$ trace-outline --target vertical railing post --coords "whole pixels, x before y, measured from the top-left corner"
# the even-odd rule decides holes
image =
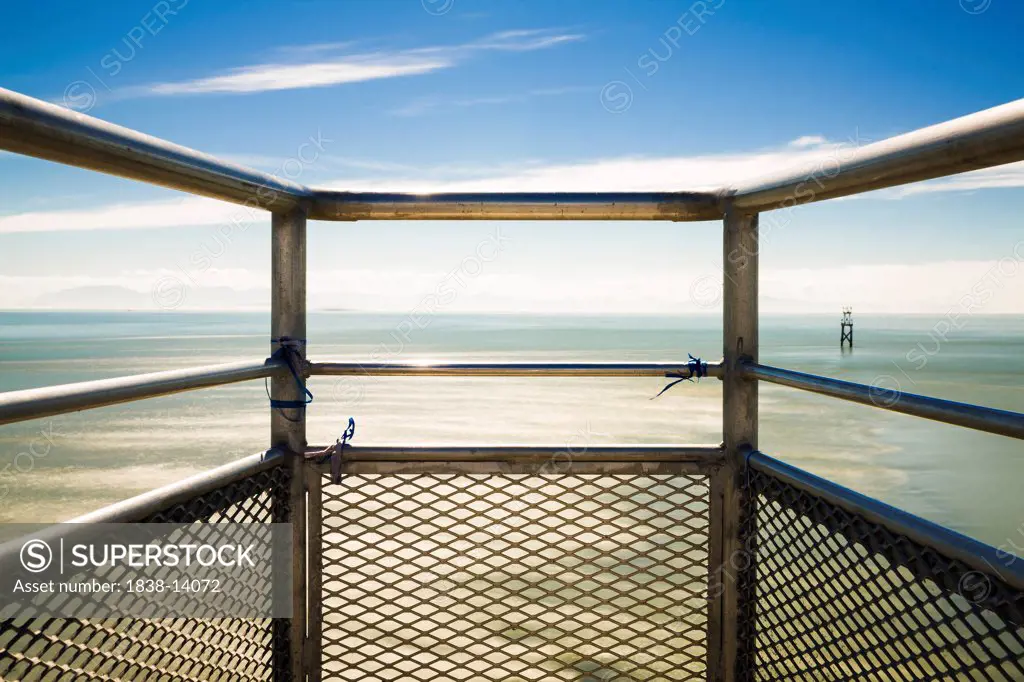
[[[271,408],[271,445],[288,451],[291,485],[286,522],[292,523],[292,617],[289,623],[274,633],[286,639],[286,646],[275,647],[276,655],[285,659],[275,661],[275,673],[295,682],[305,681],[306,593],[306,498],[304,456],[306,445],[305,409],[300,408]],[[277,352],[285,339],[304,361],[306,352],[306,214],[302,208],[272,217],[271,353]],[[289,374],[272,378],[270,391],[272,400],[303,401],[305,396],[294,377]],[[292,356],[299,372],[304,370]]]
[[[307,678],[309,682],[322,682],[322,641],[323,543],[322,507],[323,499],[323,476],[317,465],[307,465],[308,509],[307,523],[308,531],[308,610],[307,643],[305,655],[307,670]]]
[[[712,504],[714,517],[719,519],[718,545],[712,553],[711,594],[715,603],[711,604],[712,626],[719,630],[711,635],[709,648],[712,653],[709,679],[724,682],[735,682],[739,679],[737,664],[739,652],[740,602],[739,583],[740,573],[748,567],[750,557],[744,556],[744,543],[740,533],[743,508],[742,485],[746,454],[757,447],[758,409],[757,382],[743,379],[738,370],[739,362],[758,360],[758,215],[737,213],[731,205],[725,210],[723,249],[723,342],[724,369],[723,382],[723,436],[726,458],[723,468],[713,479]]]

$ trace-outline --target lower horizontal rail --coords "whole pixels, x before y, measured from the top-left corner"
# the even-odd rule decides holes
[[[790,485],[886,528],[895,533],[901,534],[946,556],[961,561],[968,566],[986,574],[994,574],[1016,589],[1024,591],[1024,560],[919,517],[866,496],[787,464],[759,452],[752,452],[747,459],[748,466],[768,474]]]
[[[285,462],[286,454],[280,450],[271,450],[246,457],[196,475],[65,521],[74,524],[140,523],[155,514],[181,504],[185,504],[196,498],[228,485],[281,465]],[[0,543],[0,571],[10,570],[8,566],[18,566],[24,538]],[[52,537],[51,546],[56,546],[62,539],[69,540],[71,536],[59,524],[32,534],[31,536],[49,541]],[[90,530],[84,527],[81,532],[76,532],[73,536],[85,542]]]
[[[670,376],[689,377],[691,372],[685,361],[677,363],[664,362],[654,363],[614,363],[610,362],[584,363],[495,363],[478,362],[456,363],[404,362],[310,362],[308,368],[309,375],[342,376],[458,376],[491,377],[664,377]],[[718,377],[722,376],[722,366],[720,362],[708,362],[707,367],[707,377]]]
[[[580,445],[477,445],[471,446],[437,445],[408,446],[398,445],[347,446],[343,451],[344,470],[350,473],[418,473],[445,471],[472,473],[503,472],[510,473],[609,473],[635,471],[703,471],[721,464],[724,452],[721,445]],[[317,464],[322,472],[330,471],[329,459]],[[323,450],[310,447],[307,456]]]
[[[156,489],[67,521],[71,523],[132,523],[139,522],[155,513],[162,511],[261,472],[280,466],[285,461],[286,455],[282,450],[271,450],[249,456],[157,489]]]
[[[0,425],[40,418],[164,395],[273,376],[279,372],[287,371],[285,365],[277,361],[260,360],[150,373],[131,376],[15,391],[0,394]]]
[[[763,365],[749,363],[742,366],[743,375],[748,378],[782,385],[836,398],[941,422],[1020,439],[1024,439],[1024,414],[902,392],[898,390],[860,384]]]

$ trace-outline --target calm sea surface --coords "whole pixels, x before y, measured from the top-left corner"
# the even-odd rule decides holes
[[[715,380],[680,384],[657,400],[650,400],[665,383],[657,379],[321,378],[309,382],[316,397],[309,414],[310,444],[332,443],[351,414],[358,422],[356,443],[552,443],[559,444],[719,442],[721,427],[721,385]],[[261,382],[253,382],[0,427],[0,521],[52,521],[67,518],[263,449],[268,439],[267,399]],[[761,392],[761,449],[772,455],[998,546],[1024,548],[1024,443],[766,385]],[[950,329],[936,316],[857,316],[855,352],[840,353],[838,316],[762,317],[762,362],[944,398],[1024,412],[1024,316],[969,316]],[[436,316],[417,329],[403,315],[340,313],[312,313],[309,326],[310,355],[317,359],[570,361],[668,361],[686,358],[687,351],[711,361],[721,356],[720,317]],[[0,391],[260,357],[267,355],[269,316],[264,313],[0,313]]]

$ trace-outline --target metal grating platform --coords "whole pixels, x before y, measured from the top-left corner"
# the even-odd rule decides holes
[[[324,679],[361,681],[688,680],[705,679],[708,629],[709,494],[707,476],[694,474],[564,474],[371,473],[347,475],[338,486],[323,481],[323,599],[322,671]]]

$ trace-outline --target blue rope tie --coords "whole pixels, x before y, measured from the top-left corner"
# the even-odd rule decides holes
[[[313,402],[313,395],[306,386],[302,374],[298,368],[302,362],[301,348],[306,343],[305,339],[291,339],[286,336],[279,339],[271,339],[271,343],[276,343],[280,347],[271,355],[270,360],[283,361],[288,368],[298,387],[304,395],[304,399],[296,400],[282,400],[271,398],[266,380],[265,385],[271,408],[279,410],[281,415],[289,421],[298,422],[301,418],[292,419],[283,412],[284,409],[304,410],[306,406]]]
[[[350,417],[346,428],[340,438],[336,440],[335,445],[327,448],[319,453],[318,463],[324,463],[336,453],[341,451],[344,448],[350,446],[349,442],[354,436],[356,427],[354,418]]]
[[[344,448],[350,445],[349,441],[354,437],[355,431],[355,422],[354,418],[350,417],[347,426],[340,439],[337,440],[335,446],[319,461],[323,462],[330,458],[331,462],[332,483],[337,484],[341,482],[342,464],[343,460],[342,455]]]
[[[685,381],[693,381],[695,377],[698,382],[702,378],[707,376],[707,363],[702,361],[699,357],[695,357],[688,353],[689,358],[686,368],[686,374],[682,374],[682,370],[674,373],[666,373],[665,377],[677,379],[664,387],[656,396],[649,399],[654,400],[679,383]]]

